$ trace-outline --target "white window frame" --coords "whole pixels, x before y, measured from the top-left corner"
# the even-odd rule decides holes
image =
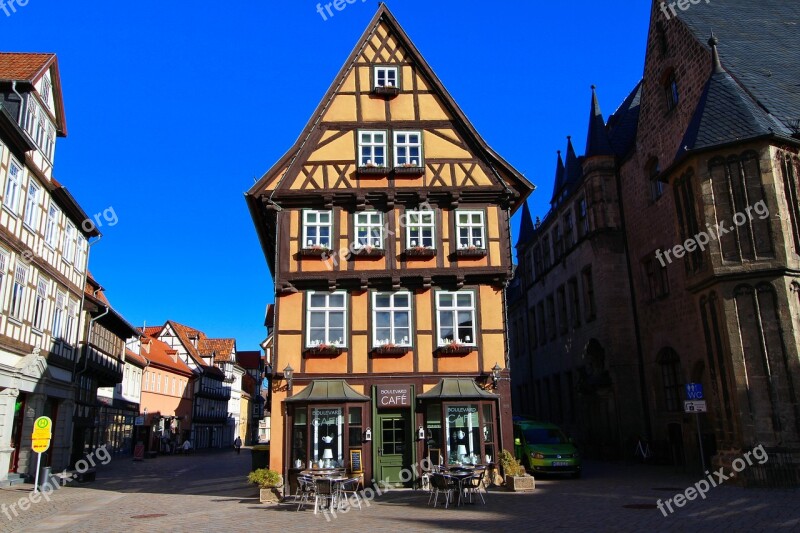
[[[306,306],[306,323],[305,344],[308,349],[320,345],[317,341],[312,342],[311,337],[311,318],[312,312],[318,312],[325,313],[325,324],[323,327],[325,335],[325,344],[340,347],[347,347],[348,325],[348,293],[344,291],[326,292],[310,291],[307,293]],[[331,313],[342,313],[342,327],[343,333],[341,339],[330,339],[330,333],[331,328],[330,321]],[[312,307],[312,301],[314,296],[325,296],[325,306]],[[342,306],[333,306],[329,304],[332,296],[342,296],[343,302]],[[320,329],[318,326],[313,329]]]
[[[55,147],[56,143],[56,132],[55,128],[52,124],[48,123],[47,126],[45,140],[45,144],[43,148],[43,151],[47,159],[52,163],[54,156]]]
[[[66,294],[57,289],[56,294],[55,306],[53,316],[52,329],[51,334],[54,339],[63,339],[64,315],[68,307],[66,304],[67,298]]]
[[[78,233],[77,235],[76,256],[74,264],[75,268],[78,272],[84,272],[87,257],[88,253],[88,243],[86,239],[82,234]]]
[[[76,246],[76,235],[77,231],[75,227],[71,222],[67,222],[65,229],[63,242],[62,259],[68,263],[73,263],[75,258]]]
[[[13,215],[18,216],[19,201],[21,194],[23,167],[13,159],[11,158],[7,174],[7,179],[4,191],[3,204]],[[15,168],[16,173],[12,172]]]
[[[29,178],[26,200],[26,204],[23,223],[30,229],[35,232],[38,232],[41,218],[41,206],[42,188],[37,184],[33,178]]]
[[[7,275],[7,267],[9,263],[10,255],[8,252],[3,249],[0,249],[0,311],[4,310],[3,309],[3,302],[5,301],[3,297],[3,289],[4,281]]]
[[[47,309],[47,299],[49,292],[50,281],[40,275],[37,283],[37,287],[34,304],[34,311],[32,327],[37,330],[42,331]]]
[[[457,249],[469,249],[473,247],[477,249],[487,249],[486,236],[485,213],[480,210],[455,210],[456,226]],[[461,221],[461,216],[465,216],[469,219],[465,222]],[[479,235],[475,236],[475,229],[479,229]],[[478,218],[477,222],[475,219],[476,215]]]
[[[303,210],[303,232],[301,248],[310,248],[319,247],[329,249],[333,249],[333,224],[334,210]],[[321,234],[321,228],[328,228],[327,244],[324,244],[324,238]],[[328,215],[328,223],[320,222],[321,215]],[[316,235],[312,237],[308,234],[310,228],[316,228]]]
[[[384,130],[358,130],[358,167],[370,167],[387,168],[388,164],[388,131]],[[375,148],[382,148],[384,152],[382,156],[375,156]],[[381,135],[383,140],[382,142],[375,141],[376,135]],[[382,165],[377,163],[377,157],[383,157]],[[368,136],[368,140],[365,140],[365,136]]]
[[[18,260],[15,268],[14,275],[9,313],[10,317],[17,320],[23,320],[25,309],[25,290],[27,283],[27,277],[29,273],[29,267]]]
[[[50,78],[47,76],[45,76],[42,81],[42,92],[40,93],[42,100],[46,106],[50,107],[50,100],[52,85]]]
[[[52,249],[56,248],[60,236],[59,233],[60,229],[59,224],[61,212],[52,200],[48,208],[48,215],[45,230],[45,244]]]
[[[356,249],[360,249],[369,246],[380,249],[384,248],[384,236],[383,232],[384,226],[384,217],[382,212],[378,211],[363,211],[354,214],[354,232],[355,240],[354,245]],[[361,230],[366,230],[366,235],[362,236],[359,234]]]
[[[67,336],[66,340],[70,345],[75,344],[75,340],[77,332],[76,328],[78,317],[78,305],[76,301],[68,298],[65,326]]]
[[[409,210],[405,212],[406,237],[406,248],[424,247],[432,249],[436,249],[436,211],[429,209],[423,210]],[[418,236],[412,236],[413,229],[418,232]],[[430,230],[430,236],[424,235],[425,230]],[[430,239],[430,245],[425,244],[426,239]],[[427,217],[430,221],[426,221]]]
[[[450,343],[442,334],[442,318],[443,314],[450,314],[452,318],[453,340],[459,344],[467,346],[476,346],[477,322],[476,302],[477,296],[475,291],[471,290],[463,290],[459,291],[436,291],[436,316],[437,326],[436,333],[437,343],[439,347],[444,346]],[[471,335],[465,335],[463,339],[457,338],[459,326],[458,315],[461,312],[467,312],[471,313],[472,327]],[[443,296],[452,296],[453,300],[453,305],[443,305],[441,302]],[[469,296],[470,300],[470,305],[460,305],[458,301],[460,296]]]
[[[42,112],[32,95],[28,94],[24,129],[29,135],[31,139],[35,139],[36,128],[38,121],[38,115]]]
[[[376,347],[388,344],[392,344],[396,346],[408,347],[412,347],[413,331],[413,295],[410,291],[382,292],[377,291],[372,293],[372,345]],[[390,324],[388,327],[390,331],[390,338],[378,339],[378,312],[389,313]],[[408,316],[408,336],[398,339],[396,329],[406,329],[395,325],[395,316],[406,312]],[[389,307],[378,307],[378,299],[380,296],[389,296],[390,302]],[[396,305],[395,300],[397,296],[406,296],[408,303],[406,307]]]
[[[400,88],[400,75],[399,68],[395,66],[375,66],[373,71],[374,75],[374,88],[380,88],[384,87],[395,88]],[[392,77],[394,78],[394,83],[390,82]]]
[[[416,168],[423,167],[424,163],[423,146],[423,133],[418,130],[401,130],[393,132],[394,164],[395,167],[401,167],[407,165]],[[409,140],[412,135],[417,135],[418,142],[412,142]],[[413,156],[410,152],[414,147],[418,150],[417,155]],[[402,156],[400,154],[401,149],[406,149],[406,154]]]

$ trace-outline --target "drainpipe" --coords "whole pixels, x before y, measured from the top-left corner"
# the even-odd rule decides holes
[[[23,115],[23,106],[24,100],[22,95],[16,90],[17,81],[12,81],[11,89],[14,94],[20,99],[20,103],[18,112],[17,123],[20,125]]]
[[[85,264],[84,273],[82,279],[82,283],[80,287],[81,299],[79,310],[78,309],[79,314],[78,319],[80,320],[85,302],[86,291],[85,289],[88,278],[89,264],[89,260],[92,246],[102,239],[102,234],[99,234],[97,238],[93,241],[88,241],[87,254]],[[76,357],[73,364],[72,371],[73,384],[76,384],[76,373],[78,362],[78,358]],[[79,344],[80,340],[75,344]]]

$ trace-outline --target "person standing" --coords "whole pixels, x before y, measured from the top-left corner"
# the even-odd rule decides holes
[[[240,437],[241,436],[237,436],[234,442],[234,446],[236,450],[237,454],[240,454],[240,450],[242,445],[242,441]]]

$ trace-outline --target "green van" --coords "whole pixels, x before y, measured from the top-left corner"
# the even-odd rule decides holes
[[[513,427],[514,431],[515,456],[531,474],[567,474],[577,478],[581,476],[581,459],[578,451],[570,439],[566,437],[559,427],[553,424],[515,418]]]

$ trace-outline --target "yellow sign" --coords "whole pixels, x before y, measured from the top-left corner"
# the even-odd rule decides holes
[[[48,450],[51,442],[50,437],[45,439],[34,439],[32,442],[32,448],[33,452],[39,453],[43,453]]]
[[[52,423],[51,418],[44,416],[35,419],[32,437],[32,450],[37,453],[42,453],[48,450],[52,436]]]

